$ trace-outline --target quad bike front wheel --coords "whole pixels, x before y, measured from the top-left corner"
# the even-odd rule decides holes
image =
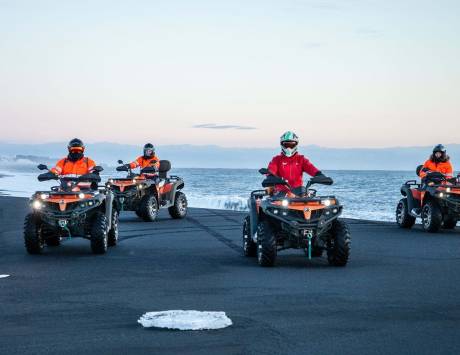
[[[351,235],[348,226],[344,221],[336,220],[333,223],[331,231],[331,238],[329,242],[327,254],[329,264],[333,266],[345,266],[347,263],[350,255]]]
[[[444,220],[443,224],[443,228],[446,229],[455,229],[456,226],[458,221],[456,217],[446,217]]]
[[[243,255],[249,257],[255,257],[257,254],[257,244],[252,240],[250,228],[250,217],[248,216],[244,218],[243,227],[243,232],[242,230],[243,238]]]
[[[38,254],[42,253],[45,244],[41,234],[41,224],[38,217],[31,213],[25,217],[24,228],[24,240],[26,249],[29,254]]]
[[[157,218],[158,212],[158,204],[157,199],[155,195],[151,193],[147,194],[141,199],[138,211],[139,211],[139,216],[145,221],[149,222],[153,222]]]
[[[117,211],[118,210],[113,209],[112,214],[111,228],[108,233],[108,245],[109,247],[114,246],[116,246],[118,242],[118,236],[119,232],[118,231],[119,215]]]
[[[102,254],[106,253],[108,245],[107,218],[104,213],[98,211],[95,215],[92,222],[90,235],[91,239],[91,248],[94,254]]]
[[[257,256],[259,265],[265,267],[272,266],[275,264],[277,253],[277,248],[276,237],[274,232],[268,221],[262,220],[264,221],[259,222],[257,230]]]
[[[185,194],[181,192],[177,192],[175,195],[174,201],[174,205],[168,208],[168,211],[171,217],[175,219],[180,219],[185,217],[187,213],[187,207],[188,205],[187,200]]]
[[[407,198],[402,198],[399,202],[396,209],[396,221],[399,227],[404,228],[410,229],[415,224],[416,218],[411,215],[409,211]]]
[[[442,213],[437,203],[431,200],[429,200],[423,207],[421,212],[422,220],[422,226],[425,231],[434,233],[438,232],[441,227],[443,219]]]

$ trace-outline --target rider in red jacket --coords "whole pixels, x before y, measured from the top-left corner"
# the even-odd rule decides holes
[[[274,157],[268,166],[268,170],[273,174],[287,180],[292,189],[303,185],[303,174],[304,172],[312,176],[323,175],[320,170],[315,167],[305,156],[297,153],[298,144],[299,140],[297,135],[289,130],[281,136],[280,141],[282,153]],[[288,191],[288,187],[281,185],[277,185],[275,188],[275,193]]]

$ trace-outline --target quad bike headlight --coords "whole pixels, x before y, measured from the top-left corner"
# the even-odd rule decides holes
[[[79,199],[84,199],[85,198],[85,194],[83,193],[79,193],[78,196]]]
[[[281,201],[281,203],[283,207],[287,207],[289,205],[289,201],[285,199]]]
[[[441,198],[443,198],[445,196],[443,192],[439,192],[437,196]]]
[[[446,193],[450,193],[451,192],[451,188],[449,187],[446,188]]]
[[[322,200],[321,203],[322,205],[326,206],[330,206],[332,203],[333,202],[329,199],[324,199],[326,200]]]
[[[37,210],[42,208],[42,202],[38,200],[34,200],[32,204],[32,207]]]
[[[109,179],[108,182],[108,183],[112,184],[110,183],[113,183],[113,179]]]
[[[49,194],[43,193],[41,194],[40,195],[40,199],[43,200],[47,200],[45,199],[49,198]]]

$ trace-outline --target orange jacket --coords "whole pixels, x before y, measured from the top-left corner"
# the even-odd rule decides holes
[[[139,157],[134,161],[129,164],[131,169],[133,169],[139,167],[142,169],[146,167],[154,167],[158,169],[159,169],[160,163],[159,158],[155,155],[152,157],[147,159],[142,156]]]
[[[448,161],[436,163],[429,159],[424,164],[422,170],[420,170],[420,177],[422,178],[426,176],[428,171],[435,172],[439,172],[443,174],[448,176],[452,176],[453,174],[453,168],[452,164]]]
[[[58,175],[81,175],[86,174],[91,172],[96,165],[94,161],[88,157],[84,157],[74,162],[70,160],[66,157],[58,161],[55,167],[53,167],[50,171]]]

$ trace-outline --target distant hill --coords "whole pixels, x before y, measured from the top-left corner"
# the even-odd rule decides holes
[[[376,149],[364,148],[345,149],[341,148],[328,148],[316,146],[304,146],[299,148],[301,153],[307,155],[319,168],[327,170],[413,170],[419,164],[424,162],[430,154],[432,146],[412,147],[400,147]],[[233,168],[258,168],[266,165],[273,155],[279,153],[279,147],[267,148],[225,148],[216,146],[172,145],[170,146],[157,146],[157,153],[161,158],[170,160],[174,167]],[[0,156],[6,157],[25,156],[29,160],[36,162],[42,157],[48,161],[62,157],[66,154],[66,143],[26,144],[18,144],[0,143]],[[142,146],[129,145],[113,143],[95,143],[87,145],[87,154],[96,160],[99,164],[115,166],[118,159],[129,161],[141,154]],[[460,144],[448,145],[448,151],[454,166],[460,168]]]

